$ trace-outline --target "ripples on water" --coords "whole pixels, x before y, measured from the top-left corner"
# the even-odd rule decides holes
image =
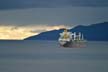
[[[66,48],[60,47],[58,42],[54,41],[0,41],[0,72],[108,72],[108,42],[88,42],[86,48]]]

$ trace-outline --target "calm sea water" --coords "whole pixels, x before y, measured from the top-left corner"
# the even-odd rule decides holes
[[[87,47],[83,48],[64,48],[59,46],[58,42],[54,41],[0,41],[0,72],[108,72],[108,42],[89,42],[87,43]]]

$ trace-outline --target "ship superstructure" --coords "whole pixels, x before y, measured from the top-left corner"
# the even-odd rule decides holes
[[[73,32],[75,33],[70,32],[66,29],[64,29],[64,32],[60,33],[60,36],[58,40],[61,46],[66,47],[84,47],[85,46],[85,42],[86,42],[84,39],[84,37],[82,33],[80,31],[79,33]]]

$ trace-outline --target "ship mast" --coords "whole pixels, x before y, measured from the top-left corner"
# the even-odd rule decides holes
[[[81,41],[82,40],[84,40],[84,37],[82,33]]]
[[[81,40],[81,32],[79,32],[78,39],[79,40]]]
[[[75,41],[76,39],[76,32],[73,33],[74,39]]]

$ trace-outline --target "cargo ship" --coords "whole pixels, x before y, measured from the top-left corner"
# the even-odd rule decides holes
[[[84,39],[84,35],[80,32],[76,33],[76,32],[73,33],[68,31],[68,29],[64,29],[64,30],[61,34],[60,32],[60,36],[58,40],[60,44],[60,46],[65,47],[78,48],[82,48],[86,46],[86,40]]]

